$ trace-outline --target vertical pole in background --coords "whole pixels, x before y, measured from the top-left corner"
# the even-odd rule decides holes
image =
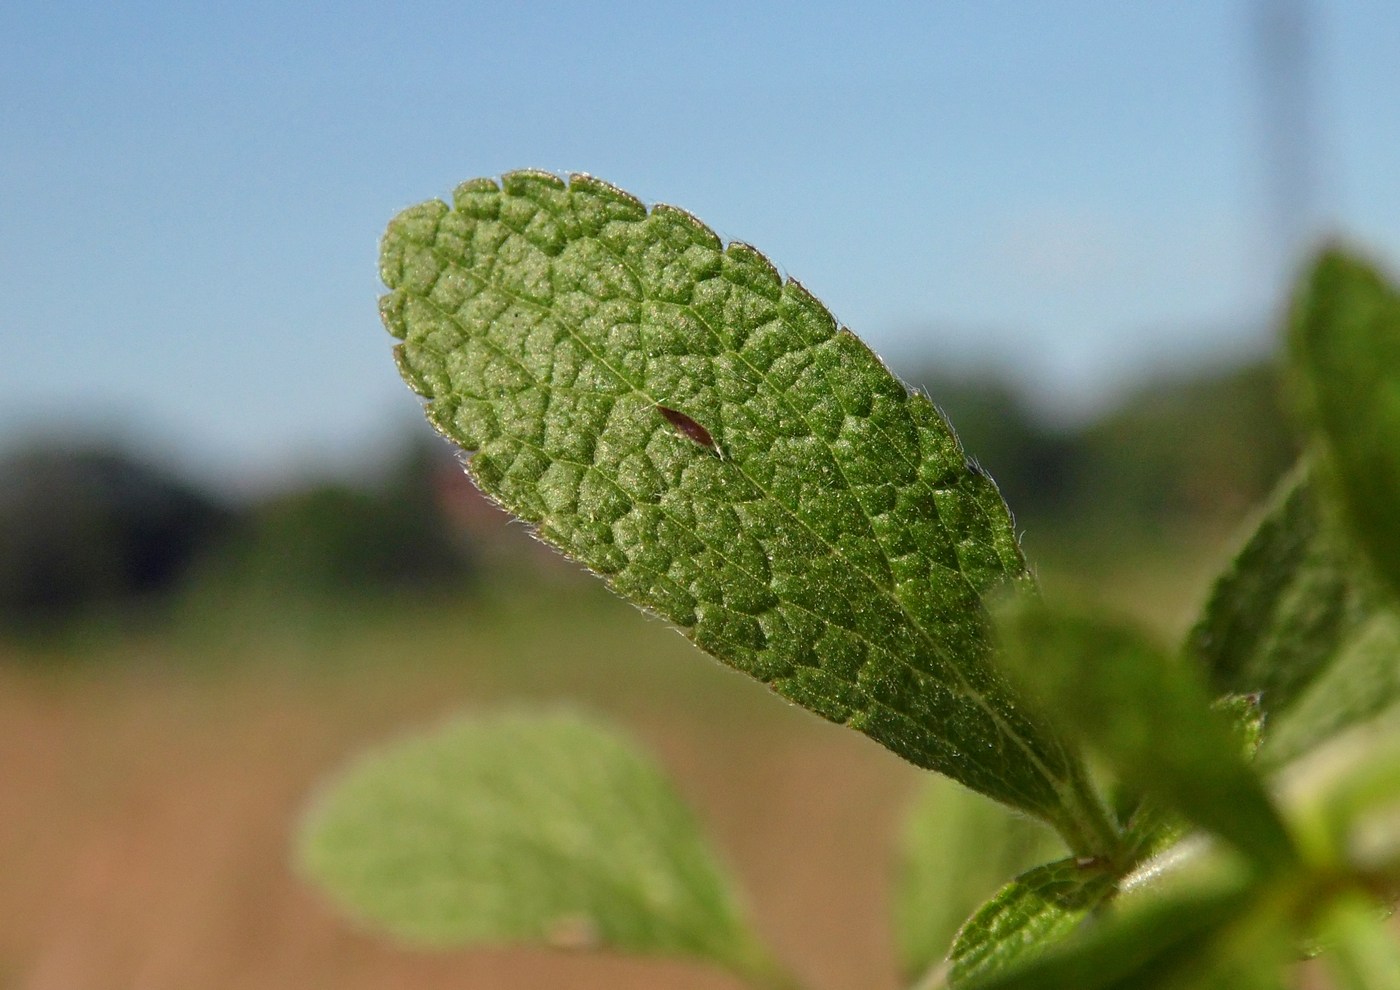
[[[1268,278],[1272,298],[1280,298],[1315,239],[1322,233],[1319,200],[1318,136],[1315,108],[1315,72],[1316,20],[1309,0],[1253,0],[1252,30],[1259,83],[1260,159],[1265,196],[1259,243],[1260,260]]]

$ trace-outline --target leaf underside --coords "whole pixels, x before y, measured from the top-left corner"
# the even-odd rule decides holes
[[[437,429],[471,453],[467,470],[480,489],[533,526],[540,537],[601,575],[622,596],[680,626],[701,648],[830,720],[854,727],[909,760],[1053,822],[1061,820],[1079,770],[1058,743],[1023,713],[990,665],[984,595],[998,586],[1029,580],[1008,511],[994,484],[968,459],[947,422],[927,398],[909,391],[813,297],[748,245],[723,243],[694,217],[669,206],[652,208],[597,179],[521,172],[460,185],[451,206],[437,200],[408,209],[392,222],[382,245],[382,318],[401,343],[395,357]]]

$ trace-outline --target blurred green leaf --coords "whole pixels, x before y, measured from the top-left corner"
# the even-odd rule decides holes
[[[1336,981],[1336,990],[1400,990],[1400,946],[1387,911],[1363,899],[1353,897],[1343,899],[1330,910],[1323,938],[1327,948],[1325,956],[1328,966]]]
[[[1356,627],[1340,645],[1332,662],[1283,714],[1273,721],[1260,755],[1261,764],[1267,769],[1283,766],[1348,729],[1386,713],[1400,702],[1400,616],[1388,609],[1379,608]]]
[[[1115,893],[1115,877],[1095,863],[1080,863],[1071,858],[1039,866],[1017,877],[971,916],[959,932],[949,955],[949,986],[962,987],[1030,960],[1073,931],[1086,916]]]
[[[481,489],[535,527],[541,537],[602,576],[625,598],[682,626],[699,646],[828,719],[854,727],[909,760],[1041,817],[1087,846],[1103,831],[1077,765],[1053,737],[1028,719],[990,664],[984,594],[1029,579],[1009,513],[992,481],[967,458],[947,422],[927,398],[906,388],[811,295],[750,246],[722,241],[694,217],[669,206],[652,208],[595,178],[520,172],[460,185],[451,206],[437,200],[406,210],[392,222],[382,244],[383,316],[404,379],[427,401],[427,415],[438,429],[471,453],[468,470]]]
[[[730,881],[707,846],[694,819],[658,770],[616,733],[575,715],[517,715],[453,722],[433,733],[393,744],[356,762],[324,791],[303,824],[298,847],[300,867],[350,913],[415,943],[438,947],[507,943],[533,943],[695,957],[711,961],[765,985],[785,985],[745,922]]]
[[[1125,846],[1131,850],[1130,862],[1149,858],[1167,850],[1190,831],[1190,824],[1178,813],[1152,800],[1144,800],[1135,789],[1120,788],[1119,816],[1125,823]],[[1249,763],[1255,759],[1263,740],[1263,717],[1257,695],[1223,695],[1210,706],[1227,717],[1244,760]]]
[[[1257,692],[1265,721],[1260,763],[1265,770],[1280,767],[1350,726],[1379,714],[1400,698],[1400,619],[1366,568],[1359,567],[1348,537],[1327,517],[1311,473],[1301,469],[1285,483],[1236,559],[1217,581],[1201,619],[1188,637],[1188,650],[1201,659],[1218,692]]]
[[[1008,670],[1064,731],[1099,751],[1126,783],[1224,838],[1263,865],[1276,866],[1293,860],[1292,845],[1261,783],[1244,760],[1240,743],[1224,714],[1211,708],[1211,697],[1192,666],[1173,662],[1138,630],[1089,615],[1051,609],[1037,600],[1010,601],[1000,612],[998,629]]]
[[[1216,582],[1201,618],[1188,636],[1188,648],[1203,661],[1215,690],[1222,693],[1258,693],[1265,718],[1286,710],[1302,689],[1333,661],[1355,631],[1375,609],[1375,597],[1357,578],[1355,566],[1341,538],[1323,520],[1313,483],[1302,468],[1286,481],[1238,556]]]
[[[1322,253],[1297,298],[1291,318],[1291,352],[1302,401],[1321,442],[1325,463],[1357,540],[1394,594],[1400,594],[1400,435],[1400,296],[1375,268],[1335,248]]]
[[[903,973],[911,981],[946,958],[955,935],[972,913],[1010,878],[1033,866],[1064,855],[1064,843],[1041,824],[1015,815],[1000,805],[945,778],[930,778],[919,794],[903,828],[899,868],[896,877],[895,926]]]
[[[1393,885],[1400,894],[1400,716],[1393,714],[1354,728],[1333,739],[1290,768],[1281,781],[1290,819],[1301,844],[1310,849],[1310,861],[1371,875],[1371,882]]]

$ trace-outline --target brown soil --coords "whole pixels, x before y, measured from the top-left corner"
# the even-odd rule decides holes
[[[358,988],[736,988],[736,981],[701,965],[514,950],[430,954],[400,949],[341,921],[288,867],[289,838],[299,807],[316,779],[363,744],[473,702],[457,679],[422,670],[406,675],[363,666],[333,678],[324,672],[270,673],[266,665],[181,676],[169,663],[131,664],[59,676],[30,673],[0,659],[0,986],[22,990]],[[716,705],[629,704],[619,714],[675,774],[749,890],[759,924],[775,948],[813,988],[882,988],[896,985],[887,918],[890,835],[915,776],[908,767],[853,734],[790,711],[773,699],[760,718],[715,725]]]

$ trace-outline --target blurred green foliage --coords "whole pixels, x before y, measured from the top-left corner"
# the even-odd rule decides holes
[[[337,600],[440,585],[461,586],[472,570],[472,553],[466,538],[454,529],[444,509],[441,480],[461,473],[443,445],[419,441],[407,443],[402,457],[359,486],[342,480],[319,480],[266,497],[248,506],[239,521],[237,536],[204,566],[198,580],[224,597],[304,601]]]

